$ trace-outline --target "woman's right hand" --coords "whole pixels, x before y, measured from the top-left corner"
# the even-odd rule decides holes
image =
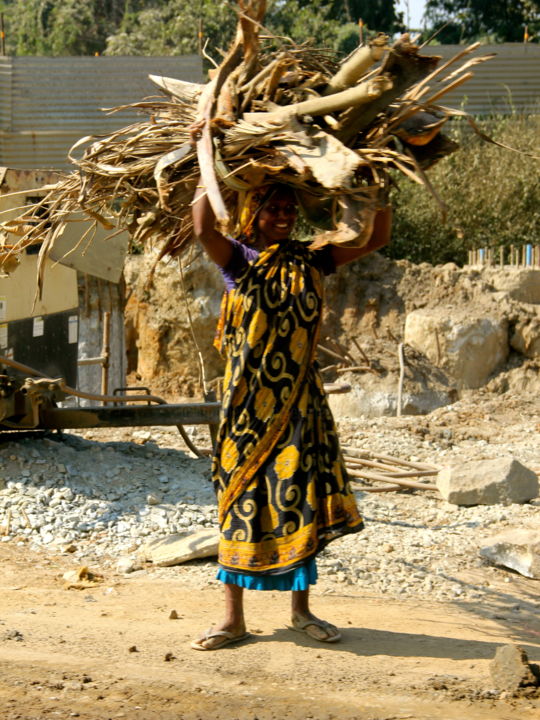
[[[198,141],[201,137],[202,131],[205,125],[206,121],[203,119],[197,120],[195,122],[188,126],[189,138],[189,142],[194,149]]]

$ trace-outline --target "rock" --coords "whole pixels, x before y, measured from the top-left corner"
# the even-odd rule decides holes
[[[439,490],[444,499],[453,504],[466,506],[523,503],[537,497],[539,490],[538,478],[534,472],[512,457],[503,457],[486,460],[471,461],[458,465],[444,468],[439,472],[436,482]]]
[[[161,497],[155,494],[151,493],[150,492],[147,496],[146,501],[148,505],[157,505],[161,503],[162,501]]]
[[[219,534],[218,529],[208,529],[187,535],[172,535],[152,541],[142,548],[139,556],[142,561],[149,561],[160,567],[165,567],[183,563],[194,559],[217,556],[218,552]]]
[[[512,347],[519,352],[529,358],[534,359],[540,357],[540,313],[538,316],[519,321],[516,325],[510,341]]]
[[[135,571],[142,568],[139,562],[133,558],[126,556],[118,559],[116,566],[117,571],[123,573],[127,574]]]
[[[528,658],[524,650],[517,645],[509,644],[498,648],[494,658],[490,664],[490,675],[497,689],[503,691],[514,691],[522,687],[538,685],[538,681],[528,662]]]
[[[494,317],[460,313],[448,308],[417,309],[407,315],[405,322],[404,342],[426,355],[431,362],[445,370],[455,381],[459,388],[478,388],[484,385],[493,371],[502,365],[508,354],[508,334],[507,321],[500,317]]]
[[[515,300],[526,303],[540,303],[540,269],[513,268],[506,266],[503,270],[495,269],[489,270],[485,273],[486,277],[496,290],[503,291]]]
[[[540,579],[540,530],[516,529],[499,534],[487,540],[487,544],[480,549],[480,555],[494,564],[512,569],[526,577]]]

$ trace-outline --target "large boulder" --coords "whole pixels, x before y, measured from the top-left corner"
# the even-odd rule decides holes
[[[501,533],[486,540],[484,545],[480,550],[480,555],[495,565],[506,567],[515,571],[526,577],[540,579],[540,530],[515,529]]]
[[[152,254],[145,256],[131,256],[126,264],[126,284],[129,288],[129,298],[126,305],[126,341],[128,360],[128,377],[133,384],[141,381],[149,386],[154,394],[163,395],[166,399],[201,396],[200,357],[204,359],[205,379],[209,381],[223,374],[223,362],[213,345],[224,285],[219,269],[201,256],[189,263],[181,273],[177,263],[158,263],[152,275],[152,267],[156,259]]]
[[[540,269],[530,268],[504,267],[506,268],[484,268],[484,277],[493,287],[497,291],[501,291],[506,293],[515,300],[525,303],[532,303],[536,304],[540,303]]]
[[[347,382],[351,387],[350,393],[330,395],[330,405],[336,416],[347,416],[353,418],[387,416],[397,416],[399,369],[396,357],[394,366],[389,367],[387,374],[376,374],[367,371],[360,374],[352,372],[339,375],[339,379]],[[425,357],[408,347],[404,347],[405,366],[404,379],[401,397],[401,414],[406,415],[425,415],[440,407],[451,404],[456,400],[457,392],[453,384],[442,370],[433,366]]]
[[[539,484],[537,475],[531,470],[512,457],[501,457],[497,458],[472,461],[441,469],[437,477],[437,486],[444,499],[453,504],[465,506],[523,503],[537,497],[539,492]]]
[[[459,388],[477,388],[484,385],[491,374],[505,362],[508,354],[508,321],[501,317],[480,315],[455,311],[451,308],[443,308],[419,309],[408,314],[405,321],[405,342],[426,355],[431,362],[445,370],[455,381]]]

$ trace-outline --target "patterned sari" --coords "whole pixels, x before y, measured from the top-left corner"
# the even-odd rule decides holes
[[[286,573],[309,561],[331,540],[364,527],[344,468],[334,423],[316,366],[315,357],[321,315],[323,292],[322,274],[314,261],[315,253],[298,243],[289,241],[268,247],[237,279],[236,289],[227,293],[224,298],[217,345],[226,357],[222,419],[213,464],[213,478],[218,500],[220,529],[219,564],[226,570],[257,575]]]

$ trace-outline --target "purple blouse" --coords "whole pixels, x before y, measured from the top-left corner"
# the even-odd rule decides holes
[[[227,291],[232,290],[236,287],[236,281],[245,269],[247,265],[255,261],[259,254],[259,251],[252,247],[248,246],[233,238],[230,238],[232,243],[232,255],[228,264],[224,267],[220,267]],[[328,245],[320,249],[313,252],[314,261],[313,265],[321,270],[324,275],[328,275],[336,272],[336,267],[332,255],[332,247]]]

